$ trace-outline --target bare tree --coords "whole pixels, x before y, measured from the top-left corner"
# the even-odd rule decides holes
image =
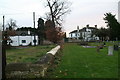
[[[17,27],[16,22],[15,20],[11,19],[7,22],[6,26],[7,26],[6,30],[2,32],[2,35],[4,42],[6,48],[10,48],[10,44],[12,41],[10,38],[10,36],[15,36],[16,34],[16,32],[14,28]],[[8,43],[9,43],[9,44],[8,45]]]
[[[52,21],[54,25],[53,27],[55,27],[57,25],[61,26],[62,25],[63,17],[68,13],[71,11],[69,7],[70,7],[70,2],[69,2],[65,0],[45,0],[47,1],[47,5],[45,6],[49,7],[50,10],[51,11],[46,14],[47,19],[53,20]]]
[[[14,30],[15,27],[17,27],[16,22],[16,20],[10,19],[8,23],[7,24],[9,30]]]

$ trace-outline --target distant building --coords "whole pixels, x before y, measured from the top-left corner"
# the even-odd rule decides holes
[[[34,41],[37,46],[38,44],[38,37],[39,36],[35,35],[35,41],[34,38],[34,33],[29,31],[16,31],[16,35],[14,36],[10,36],[10,42],[8,39],[8,44],[10,44],[12,46],[23,46],[34,45]]]
[[[75,30],[69,33],[69,38],[82,40],[85,41],[95,40],[99,40],[99,37],[95,35],[94,35],[91,33],[95,30],[97,30],[97,25],[94,26],[96,27],[89,27],[89,25],[87,25],[87,26],[81,29],[80,30],[77,26],[77,30]]]
[[[120,0],[118,3],[118,21],[120,24]]]

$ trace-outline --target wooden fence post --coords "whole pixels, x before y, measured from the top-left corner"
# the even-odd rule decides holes
[[[2,79],[4,80],[6,77],[5,73],[6,63],[6,49],[4,48],[6,48],[5,44],[4,46],[2,42]]]

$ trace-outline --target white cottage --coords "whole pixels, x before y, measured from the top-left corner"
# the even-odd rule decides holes
[[[69,33],[69,37],[75,39],[83,40],[86,41],[95,40],[99,40],[99,37],[95,35],[92,35],[92,32],[97,29],[97,25],[94,26],[96,27],[89,27],[89,25],[87,25],[87,26],[81,29],[80,30],[78,26],[77,29],[78,30],[75,30]]]
[[[16,35],[14,36],[10,36],[10,39],[12,40],[8,41],[8,45],[9,44],[12,46],[24,46],[33,45],[35,45],[33,44],[38,45],[38,36],[37,35],[33,36],[35,35],[31,32],[29,31],[16,31]],[[34,39],[35,39],[35,40],[34,41]],[[34,44],[34,42],[35,42],[35,43]]]

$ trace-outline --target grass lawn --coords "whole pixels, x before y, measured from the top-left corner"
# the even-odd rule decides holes
[[[58,66],[54,71],[52,74],[52,78],[81,78],[117,78],[118,76],[118,51],[114,51],[114,55],[113,56],[109,56],[107,55],[108,53],[108,49],[106,46],[103,50],[102,48],[99,53],[97,53],[96,48],[83,48],[83,47],[78,45],[74,43],[66,43],[64,46],[63,54],[62,59],[62,60]],[[108,43],[107,43],[107,45],[112,45]],[[93,44],[91,45],[95,45],[97,44]]]
[[[46,54],[46,52],[50,50],[54,47],[56,46],[54,45],[50,45],[48,46],[37,46],[33,47],[21,48],[16,48],[8,49],[6,52],[6,59],[7,63],[11,63],[22,62],[28,62],[33,63],[37,61],[35,60],[38,60],[42,55]]]

